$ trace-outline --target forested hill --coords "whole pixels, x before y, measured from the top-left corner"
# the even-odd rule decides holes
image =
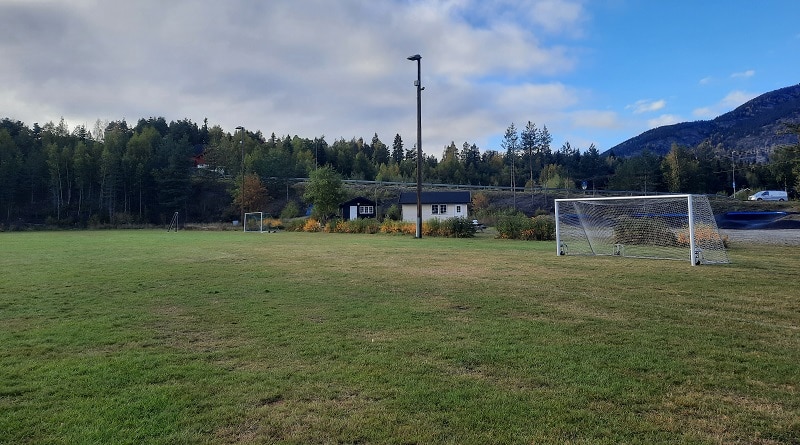
[[[784,123],[800,124],[800,84],[762,94],[733,110],[709,121],[686,122],[652,129],[609,149],[604,154],[612,153],[619,157],[628,157],[637,155],[646,149],[658,155],[666,155],[674,144],[687,147],[694,147],[706,141],[715,146],[720,144],[725,151],[735,150],[741,152],[755,152],[759,150],[769,153],[778,146],[797,143],[797,135],[784,133]]]

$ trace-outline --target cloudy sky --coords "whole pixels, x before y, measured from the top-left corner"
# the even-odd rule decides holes
[[[201,125],[204,118],[230,132],[240,124],[252,131],[333,140],[378,136],[388,145],[400,133],[408,149],[416,141],[416,63],[406,58],[414,53],[422,55],[423,150],[438,157],[450,142],[500,150],[501,135],[512,122],[521,130],[528,121],[549,128],[555,150],[565,142],[584,151],[592,142],[602,151],[658,125],[713,118],[764,92],[800,83],[800,0],[783,0],[167,0],[0,0],[0,117],[42,124],[64,118],[71,128],[81,124],[92,130],[95,122],[126,119],[132,125],[141,117],[162,116],[169,121],[187,118]]]

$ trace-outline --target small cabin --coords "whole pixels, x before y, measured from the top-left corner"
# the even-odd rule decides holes
[[[363,197],[357,197],[341,204],[339,207],[341,216],[343,220],[350,220],[366,218],[376,218],[377,214],[377,207],[375,202]]]

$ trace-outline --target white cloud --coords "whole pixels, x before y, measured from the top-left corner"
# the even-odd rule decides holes
[[[703,78],[698,82],[700,85],[707,85],[711,84],[714,80],[712,76],[708,76]]]
[[[506,86],[499,88],[497,94],[496,105],[502,108],[526,109],[539,111],[546,110],[558,110],[576,104],[578,100],[576,93],[560,83],[553,83],[549,84],[526,84],[515,86]]]
[[[239,125],[269,134],[335,138],[370,137],[376,132],[388,144],[397,132],[409,143],[416,133],[414,86],[416,66],[405,57],[417,53],[422,54],[423,110],[423,146],[436,156],[453,138],[479,142],[513,121],[535,120],[552,128],[560,125],[548,118],[579,102],[578,93],[566,85],[537,78],[572,73],[578,62],[570,48],[551,36],[577,36],[587,15],[579,1],[539,0],[502,0],[495,2],[472,0],[375,2],[312,0],[289,2],[236,0],[169,3],[153,0],[97,4],[92,0],[0,2],[0,57],[14,62],[0,64],[0,83],[9,87],[0,92],[0,110],[29,124],[64,118],[70,123],[162,116],[168,121],[188,118],[199,124],[204,118],[228,131]]]
[[[649,128],[656,128],[662,126],[675,124],[683,121],[680,116],[669,114],[663,114],[654,119],[650,119],[646,122]]]
[[[735,108],[756,97],[758,95],[756,94],[743,91],[732,91],[721,100],[720,106],[730,111]]]
[[[653,112],[663,109],[666,105],[666,101],[662,99],[653,101],[651,100],[640,100],[631,105],[626,106],[626,109],[632,109],[634,114],[639,114]]]
[[[742,72],[738,72],[731,74],[731,78],[750,78],[754,76],[755,75],[755,71],[751,69],[752,70],[747,70]]]
[[[692,116],[698,119],[705,120],[712,119],[718,116],[719,113],[710,107],[703,107],[692,110]]]
[[[722,114],[729,112],[759,95],[758,94],[736,90],[729,93],[719,101],[712,105],[697,108],[692,111],[692,115],[696,118],[701,119],[712,119]]]
[[[616,112],[604,110],[582,110],[569,113],[571,124],[575,127],[585,127],[603,129],[618,129],[622,125]]]

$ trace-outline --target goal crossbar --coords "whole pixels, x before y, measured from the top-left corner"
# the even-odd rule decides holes
[[[670,195],[560,199],[555,199],[556,243],[557,255],[607,255],[646,258],[688,260],[694,265],[729,263],[728,258],[707,198],[703,195],[676,194]]]

